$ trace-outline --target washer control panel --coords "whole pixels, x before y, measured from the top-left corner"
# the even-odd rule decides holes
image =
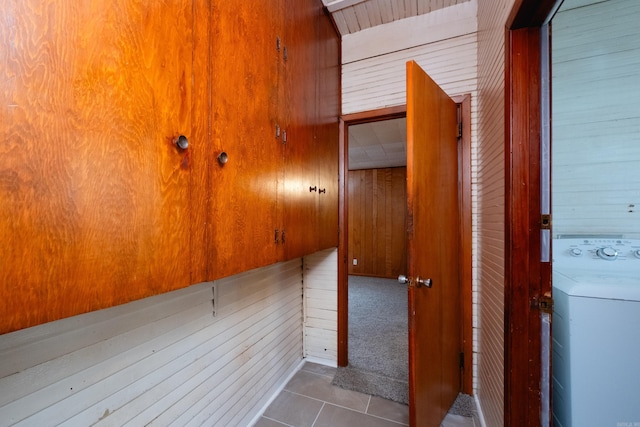
[[[587,237],[583,238],[559,238],[553,240],[553,255],[554,265],[575,268],[587,268],[628,269],[640,271],[640,239]]]

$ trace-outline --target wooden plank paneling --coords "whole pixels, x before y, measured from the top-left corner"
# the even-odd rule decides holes
[[[478,1],[478,117],[476,165],[474,176],[475,187],[474,244],[474,277],[476,293],[475,298],[479,302],[475,320],[477,337],[476,358],[476,385],[477,401],[486,426],[503,425],[504,419],[504,299],[505,177],[504,93],[505,43],[505,24],[514,0],[500,0],[488,2]]]
[[[331,1],[325,0],[325,3],[336,21],[344,21],[347,25],[338,25],[343,36],[352,33],[357,33],[377,25],[388,24],[400,19],[408,20],[417,15],[441,10],[451,6],[471,1],[469,0],[363,0],[352,1],[345,3],[341,1],[336,4],[332,4]]]
[[[339,230],[338,221],[339,185],[339,120],[341,105],[340,89],[341,85],[341,69],[340,62],[341,42],[329,18],[323,14],[319,24],[318,59],[318,67],[316,75],[316,98],[318,103],[315,134],[318,153],[318,185],[323,191],[318,193],[317,224],[316,234],[318,241],[317,250],[322,250],[332,247],[337,247]]]
[[[302,261],[297,259],[174,292],[0,336],[0,357],[3,361],[0,373],[0,425],[10,425],[16,422],[47,425],[65,422],[75,425],[124,425],[167,425],[173,422],[183,425],[190,419],[209,425],[247,425],[302,359]],[[212,299],[215,294],[217,310],[215,318],[212,313]],[[61,342],[57,347],[50,344],[54,340]],[[49,348],[58,349],[51,355]]]
[[[405,103],[405,86],[404,65],[409,60],[414,60],[433,77],[449,96],[471,93],[473,102],[477,78],[476,33],[406,49],[343,65],[343,114],[372,110]],[[347,43],[343,41],[343,52],[350,48]]]
[[[278,206],[279,184],[282,180],[282,145],[280,140],[275,138],[275,125],[281,120],[280,107],[285,98],[279,91],[283,84],[280,74],[283,54],[276,49],[276,37],[284,38],[283,3],[278,0],[233,3],[222,1],[211,2],[213,20],[210,38],[211,94],[211,133],[209,150],[217,157],[222,152],[228,153],[228,161],[224,165],[215,160],[209,169],[211,175],[210,212],[207,248],[211,273],[208,280],[227,276],[276,262],[280,259],[274,243],[274,229],[279,227]]]
[[[451,8],[438,10],[433,12],[390,23],[382,26],[373,28],[367,31],[344,35],[343,42],[346,48],[343,55],[343,65],[396,51],[404,50],[452,38],[475,33],[477,28],[477,22],[476,18],[477,6],[476,1],[468,1]],[[378,41],[372,44],[372,38]],[[428,31],[423,30],[428,27]]]
[[[318,252],[304,258],[304,354],[306,358],[330,365],[337,366],[337,272],[338,260],[336,247]]]
[[[207,31],[208,13],[199,14],[202,21],[195,24],[194,10],[201,10],[202,2],[182,0],[150,5],[139,1],[116,1],[105,4],[45,0],[38,2],[4,1],[0,26],[1,76],[0,97],[0,204],[4,212],[0,220],[0,239],[12,255],[0,258],[0,334],[172,290],[192,284],[191,277],[203,276],[200,266],[192,267],[190,249],[196,249],[195,260],[201,259],[202,192],[189,193],[189,189],[205,168],[206,112],[193,110],[198,104],[193,91],[203,94],[208,69],[193,69],[207,49],[195,42]],[[187,151],[177,148],[173,142],[182,134],[192,141]]]
[[[640,64],[640,30],[636,21],[640,13],[640,2],[616,0],[559,12],[553,19],[552,67],[553,111],[552,129],[553,229],[553,234],[613,234],[640,237],[640,175],[637,170],[640,159],[639,126],[640,108],[628,99],[637,99],[640,95],[640,87],[637,83],[638,68]]]
[[[349,253],[348,258],[349,274],[393,278],[406,273],[406,168],[372,169],[349,171]],[[357,260],[357,265],[353,265],[353,259]]]

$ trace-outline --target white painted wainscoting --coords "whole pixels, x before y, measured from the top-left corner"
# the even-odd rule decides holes
[[[335,247],[304,258],[304,321],[305,357],[309,360],[314,362],[337,367],[337,277],[338,253]]]
[[[209,283],[205,283],[162,295],[0,336],[0,426],[15,425],[47,426],[52,425],[136,425],[179,425],[238,426],[249,425],[299,366],[303,357],[303,261],[296,259]],[[310,256],[306,265],[310,283],[321,283],[322,264],[333,263],[336,271],[336,254]],[[326,339],[322,333],[315,334],[319,324],[309,315],[308,345],[316,349],[315,336]],[[334,348],[317,357],[335,361]],[[316,312],[315,296],[306,300],[310,311]],[[317,293],[313,284],[310,296]]]

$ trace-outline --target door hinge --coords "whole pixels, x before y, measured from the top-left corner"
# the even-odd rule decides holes
[[[462,132],[463,130],[462,123],[460,120],[458,123],[458,127],[457,132],[458,130],[457,138],[462,138]]]
[[[464,352],[460,352],[459,355],[459,364],[461,369],[464,369]]]
[[[551,215],[549,214],[542,214],[541,217],[541,229],[546,230],[550,230],[551,228]]]
[[[538,299],[533,298],[530,305],[532,308],[536,308],[543,312],[548,314],[552,314],[554,306],[554,301],[552,297],[546,296],[542,296]]]

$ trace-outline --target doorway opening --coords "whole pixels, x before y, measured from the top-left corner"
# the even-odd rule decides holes
[[[403,120],[406,116],[406,106],[398,106],[342,116],[340,123],[340,224],[341,235],[339,243],[338,287],[338,366],[345,367],[349,362],[349,347],[348,342],[349,326],[349,272],[363,273],[361,259],[354,256],[354,250],[349,244],[349,127],[370,123]],[[471,100],[469,95],[452,97],[458,105],[462,124],[459,152],[460,224],[462,233],[460,257],[460,269],[462,281],[461,298],[462,311],[461,315],[463,350],[461,354],[462,378],[460,389],[463,393],[472,394],[473,387],[472,296],[472,288],[471,191]],[[370,276],[380,275],[389,277],[389,270],[378,269]],[[406,247],[397,249],[406,253]],[[404,287],[399,282],[396,286]],[[406,263],[406,257],[402,262]]]

